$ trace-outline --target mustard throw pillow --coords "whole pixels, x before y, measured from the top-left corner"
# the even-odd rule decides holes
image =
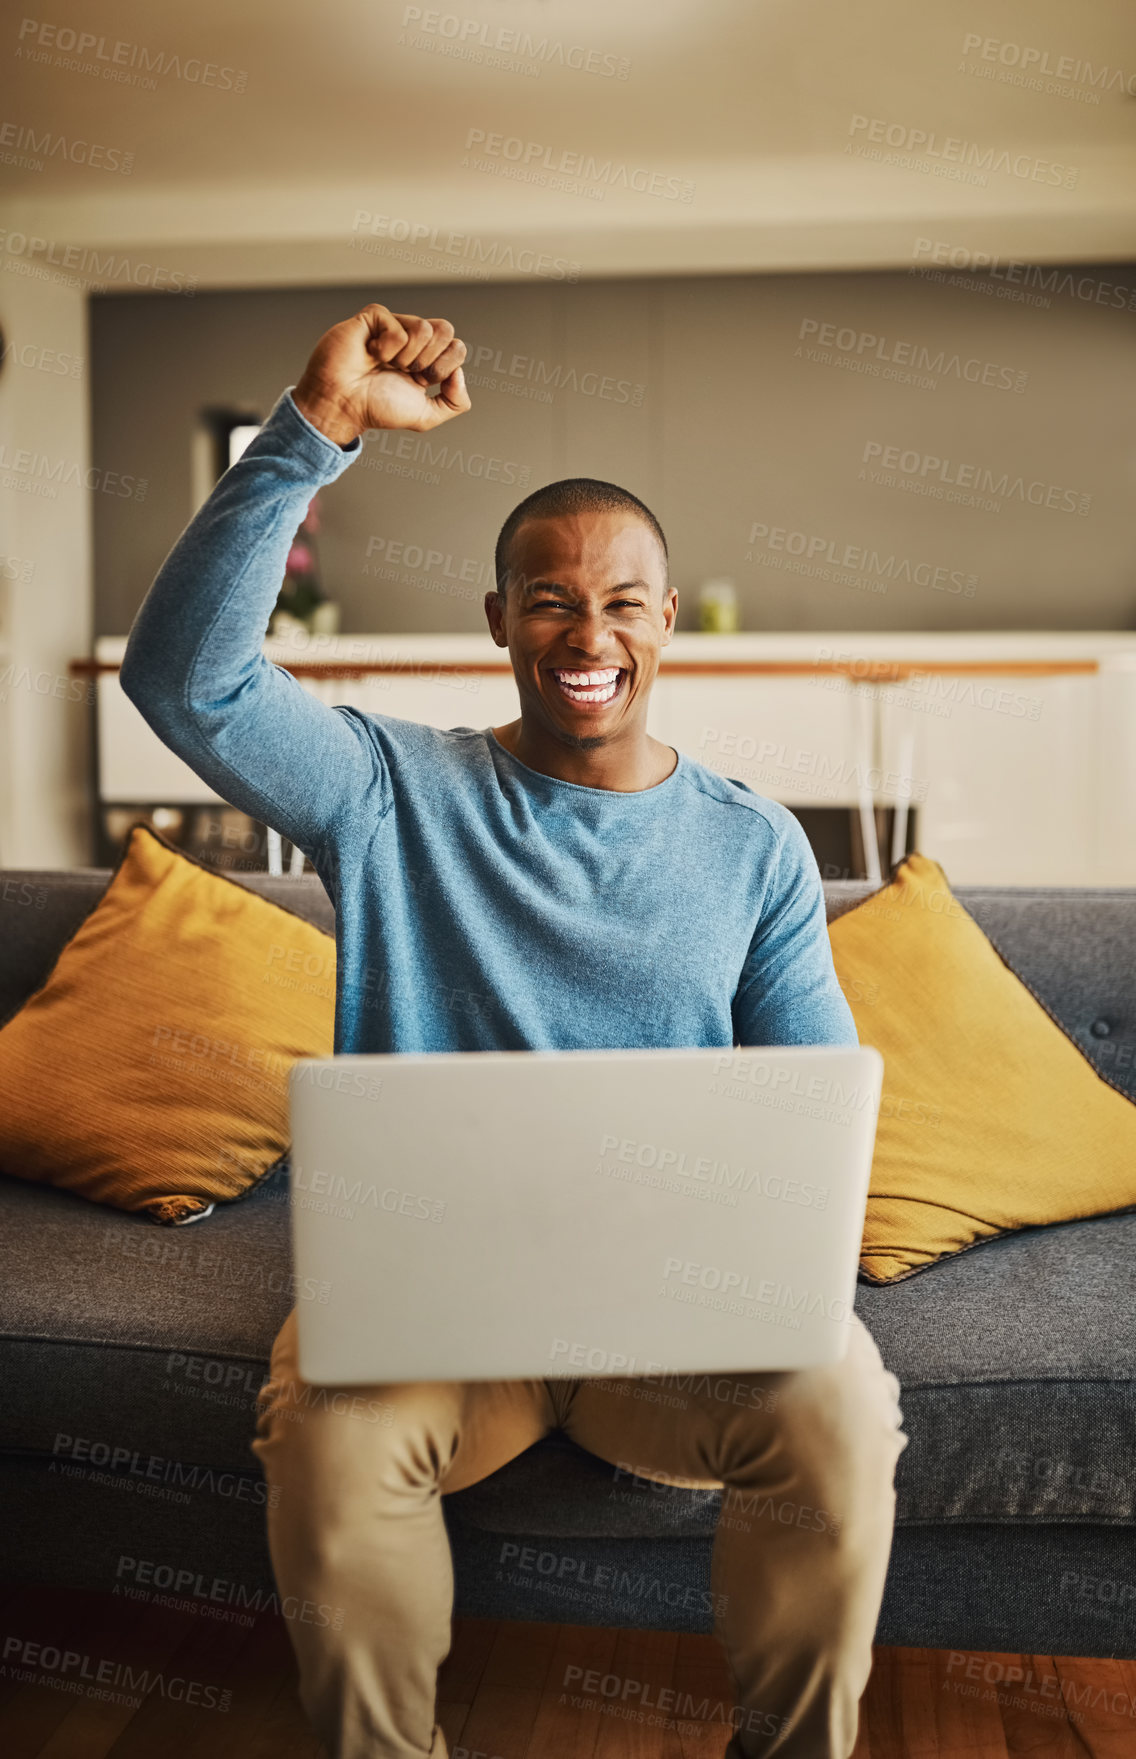
[[[901,863],[891,883],[829,925],[835,968],[852,1010],[861,1041],[881,1051],[886,1065],[860,1265],[865,1277],[876,1284],[901,1280],[952,1254],[1009,1231],[1136,1207],[1136,1105],[1106,1082],[1010,969],[951,891],[941,867],[916,854]]]
[[[280,1158],[288,1143],[287,1075],[294,1058],[332,1055],[335,979],[335,941],[303,919],[186,856],[144,825],[136,825],[105,893],[62,951],[47,981],[0,1030],[0,1172],[65,1188],[98,1203],[146,1213],[158,1222],[184,1222],[246,1192]]]

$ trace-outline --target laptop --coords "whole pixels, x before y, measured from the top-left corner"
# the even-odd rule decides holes
[[[687,1374],[692,1371],[775,1371],[836,1362],[847,1348],[882,1077],[882,1057],[869,1047],[734,1049],[667,1049],[353,1055],[297,1061],[290,1072],[291,1198],[301,1376],[314,1384]]]

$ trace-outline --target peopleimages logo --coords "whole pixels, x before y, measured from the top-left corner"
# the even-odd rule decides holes
[[[691,202],[696,188],[692,181],[575,150],[555,148],[549,145],[471,126],[468,131],[461,165],[484,171],[489,171],[572,193],[592,192],[593,199],[602,199],[608,189],[624,189],[654,197]]]
[[[34,168],[41,170],[46,159],[59,158],[94,169],[130,174],[133,168],[134,154],[119,148],[54,134],[48,129],[39,132],[29,124],[7,121],[0,125],[0,148],[6,149],[5,159],[14,154],[27,153],[37,162]]]
[[[124,40],[110,40],[105,36],[27,17],[19,25],[16,56],[32,62],[95,75],[118,83],[140,85],[145,89],[156,90],[155,76],[172,76],[187,83],[243,93],[247,84],[247,73],[198,57],[187,57]]]
[[[1083,302],[1136,311],[1136,287],[1079,273],[1057,266],[1030,263],[1023,259],[1004,258],[954,242],[917,237],[913,246],[913,267],[907,272],[942,280],[937,268],[970,273],[981,278],[978,284],[985,291],[1049,308],[1050,298],[1030,294],[1024,289],[1039,288],[1042,295],[1072,296]],[[1000,283],[995,288],[984,283]]]
[[[41,276],[71,284],[85,284],[90,291],[103,291],[113,283],[127,282],[157,291],[176,291],[192,298],[197,286],[197,277],[110,253],[104,255],[91,247],[65,244],[36,235],[0,228],[0,252],[17,262],[3,264],[5,268],[15,272],[40,273],[40,261],[75,273],[63,277]]]
[[[402,44],[506,69],[518,70],[527,63],[537,73],[547,64],[608,78],[627,80],[631,70],[631,59],[545,35],[535,36],[511,26],[501,25],[411,5],[404,8],[402,26],[416,28],[413,37],[404,29],[398,40]]]
[[[866,765],[851,759],[792,746],[775,738],[757,740],[754,736],[705,727],[702,738],[702,748],[709,767],[728,764],[730,768],[717,771],[732,780],[745,780],[747,772],[759,780],[791,785],[834,802],[847,795],[850,787],[923,803],[927,797],[927,781],[916,782],[913,776],[896,770],[884,770],[883,765]],[[730,773],[742,767],[743,775]],[[739,767],[734,758],[743,759]]]
[[[1000,500],[1013,499],[1036,506],[1086,516],[1091,509],[1092,495],[1039,480],[1028,481],[1021,475],[1011,477],[1008,471],[998,474],[987,466],[953,460],[884,442],[869,439],[865,444],[861,460],[862,466],[877,465],[882,472],[892,472],[934,486],[941,484]],[[862,468],[860,478],[866,480],[869,472]]]
[[[58,1461],[72,1461],[71,1476],[90,1476],[100,1483],[116,1483],[154,1495],[157,1487],[173,1486],[174,1491],[205,1490],[222,1497],[275,1508],[280,1486],[269,1487],[263,1479],[246,1477],[242,1473],[187,1463],[152,1454],[148,1456],[129,1446],[74,1436],[58,1432],[53,1445],[53,1471],[60,1469]],[[187,1494],[173,1499],[187,1504],[191,1499]]]
[[[668,1257],[662,1266],[663,1294],[682,1297],[684,1288],[712,1293],[727,1304],[728,1311],[744,1314],[746,1303],[783,1311],[788,1329],[800,1329],[800,1318],[818,1315],[843,1324],[851,1318],[847,1303],[837,1297],[827,1297],[822,1293],[768,1279],[755,1282],[745,1270]],[[717,1305],[702,1300],[701,1305]]]
[[[1052,61],[1049,50],[967,32],[964,38],[961,54],[965,63],[977,50],[979,60],[1032,76],[1042,76],[1074,86],[1087,86],[1099,91],[1117,91],[1136,97],[1136,75],[1105,63],[1096,66],[1084,59],[1063,54]]]
[[[756,1188],[760,1196],[805,1206],[825,1208],[830,1190],[786,1176],[736,1162],[732,1167],[727,1161],[705,1156],[689,1158],[685,1152],[664,1145],[604,1134],[599,1143],[599,1155],[609,1155],[628,1166],[656,1170],[663,1176],[670,1172],[682,1178],[722,1185],[746,1193]]]
[[[893,580],[923,586],[966,597],[974,597],[978,576],[959,569],[949,569],[944,565],[898,556],[893,552],[883,555],[873,548],[836,539],[820,534],[796,531],[755,521],[750,528],[745,560],[754,561],[753,549],[758,548],[805,558],[808,563],[816,563],[826,579],[829,569],[849,570],[886,581]]]
[[[392,464],[406,459],[411,465],[426,465],[431,472],[451,469],[471,478],[526,488],[532,468],[528,465],[454,447],[445,442],[435,443],[425,436],[391,430],[371,430],[364,438],[364,455],[360,463],[382,469],[388,459]]]
[[[934,351],[925,345],[902,339],[888,337],[812,318],[804,318],[798,331],[798,342],[814,341],[821,350],[835,349],[837,353],[873,365],[880,363],[897,368],[908,368],[936,379],[943,377],[1020,393],[1025,390],[1029,376],[1026,371],[973,357],[964,357],[941,348]],[[796,355],[811,358],[818,350],[797,348]],[[884,372],[883,377],[901,376]]]
[[[0,441],[0,478],[5,488],[21,489],[47,499],[55,499],[60,486],[82,488],[92,493],[104,493],[119,498],[145,499],[149,479],[107,471],[97,466],[84,466],[75,461],[23,449],[12,452]]]
[[[115,1593],[121,1593],[125,1582],[137,1587],[168,1590],[177,1595],[219,1605],[232,1606],[258,1614],[268,1612],[324,1628],[342,1629],[344,1609],[307,1600],[301,1601],[294,1593],[281,1599],[277,1592],[267,1592],[262,1588],[249,1589],[241,1582],[215,1577],[210,1579],[201,1572],[152,1560],[139,1560],[124,1554],[119,1557],[115,1573]]]
[[[578,282],[582,265],[577,261],[505,242],[364,209],[357,209],[352,226],[352,246],[395,256],[409,256],[433,265],[437,257],[458,259],[456,266],[444,261],[435,266],[445,269],[464,267],[474,276],[487,276],[491,271],[534,275],[538,278]],[[385,245],[371,247],[359,234],[387,241]],[[407,252],[390,249],[391,245],[407,244]]]
[[[14,365],[47,372],[54,376],[67,376],[78,379],[83,377],[84,364],[83,357],[33,343],[19,344],[12,341],[0,344],[0,365],[10,361]]]
[[[11,1635],[5,1638],[0,1672],[24,1684],[42,1684],[45,1675],[54,1676],[61,1688],[73,1694],[138,1708],[146,1698],[154,1696],[191,1706],[228,1712],[232,1701],[232,1690],[141,1666]]]
[[[848,134],[919,158],[938,161],[945,173],[971,171],[983,177],[992,172],[1001,172],[1018,178],[1071,189],[1076,187],[1079,175],[1077,168],[1039,158],[1027,153],[1016,153],[952,136],[944,136],[902,123],[853,114]],[[845,151],[863,151],[863,142],[850,140]],[[879,157],[869,151],[866,156]]]
[[[516,353],[509,355],[506,350],[487,344],[477,346],[466,364],[466,381],[496,387],[495,382],[499,377],[506,380],[505,389],[512,390],[513,386],[509,381],[518,380],[527,387],[561,389],[637,407],[642,405],[647,386],[561,361],[551,362]]]
[[[574,1706],[603,1710],[618,1709],[630,1720],[654,1726],[672,1727],[717,1724],[757,1736],[784,1735],[791,1726],[791,1718],[757,1708],[748,1709],[706,1696],[697,1699],[688,1691],[600,1671],[569,1664],[565,1671],[562,1685],[567,1689],[580,1684],[581,1693],[569,1692]],[[724,1602],[725,1595],[716,1597]]]

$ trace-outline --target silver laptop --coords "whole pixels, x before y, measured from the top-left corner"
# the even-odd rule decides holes
[[[846,1351],[884,1064],[866,1047],[357,1055],[300,1060],[290,1072],[291,1194],[301,1375],[315,1384],[684,1374],[693,1371],[772,1371],[833,1362]]]

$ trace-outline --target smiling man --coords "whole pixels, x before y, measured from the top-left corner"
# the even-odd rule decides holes
[[[453,325],[372,305],[323,336],[305,370],[172,550],[136,618],[121,671],[122,686],[160,736],[226,800],[282,832],[309,856],[336,906],[336,1053],[855,1044],[855,1028],[833,972],[819,872],[792,814],[652,738],[646,727],[650,691],[677,614],[662,528],[641,501],[612,484],[579,478],[538,489],[505,521],[486,613],[494,642],[509,650],[522,712],[502,727],[441,729],[321,703],[261,652],[291,540],[315,491],[348,469],[368,428],[428,431],[470,409]],[[334,1759],[442,1759],[446,1745],[435,1715],[436,1672],[450,1645],[452,1566],[439,1498],[483,1479],[557,1427],[622,1473],[727,1488],[728,1513],[716,1535],[709,1595],[738,1692],[730,1759],[846,1759],[852,1750],[892,1540],[895,1461],[905,1444],[896,1381],[855,1315],[844,1360],[826,1369],[695,1379],[688,1391],[650,1398],[651,1382],[561,1379],[370,1387],[349,1401],[317,1397],[298,1377],[294,1313],[277,1337],[253,1445],[270,1485],[269,1542],[280,1595],[313,1612],[289,1621],[305,1708]],[[691,1584],[656,1584],[665,1604]],[[430,1325],[428,1307],[406,1323]]]

